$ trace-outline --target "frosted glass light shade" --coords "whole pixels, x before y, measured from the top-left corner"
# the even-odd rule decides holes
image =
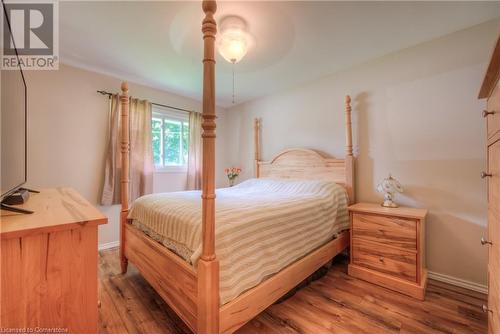
[[[247,54],[249,46],[249,39],[246,33],[238,29],[228,29],[221,34],[218,41],[218,50],[222,57],[229,62],[233,63],[237,63]]]

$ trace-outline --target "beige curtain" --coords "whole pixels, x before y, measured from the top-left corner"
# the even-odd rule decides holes
[[[189,119],[189,149],[188,162],[187,185],[187,190],[197,190],[201,189],[201,183],[202,150],[202,142],[201,138],[202,126],[202,117],[200,113],[196,112],[190,112]]]
[[[131,201],[143,195],[151,193],[153,189],[152,183],[154,167],[152,154],[151,131],[152,105],[148,101],[135,99],[130,99],[129,115],[130,127],[130,193],[129,197]],[[108,142],[106,154],[103,189],[101,199],[101,204],[105,205],[120,204],[120,196],[121,161],[120,142],[121,138],[120,133],[121,129],[120,106],[119,95],[113,95],[110,100],[110,114],[108,134]]]

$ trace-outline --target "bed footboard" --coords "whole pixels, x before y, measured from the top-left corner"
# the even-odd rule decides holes
[[[124,227],[124,231],[126,242],[124,249],[124,254],[127,259],[137,267],[141,274],[188,326],[193,332],[197,332],[197,276],[195,270],[187,263],[181,259],[175,254],[149,237],[132,225],[127,223]]]

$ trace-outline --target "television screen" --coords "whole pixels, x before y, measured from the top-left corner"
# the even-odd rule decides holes
[[[0,111],[0,148],[1,152],[0,157],[0,200],[26,182],[26,143],[27,89],[23,73],[20,67],[15,69],[4,69],[0,70],[0,98],[1,102]],[[2,10],[3,19],[5,20],[5,12],[3,7]]]

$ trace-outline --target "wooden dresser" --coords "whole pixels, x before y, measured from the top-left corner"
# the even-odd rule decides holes
[[[1,277],[0,294],[0,329],[26,328],[26,333],[35,332],[41,328],[60,330],[52,332],[83,334],[97,334],[98,309],[97,272],[97,225],[107,223],[107,218],[74,190],[67,188],[45,189],[38,194],[32,194],[28,202],[20,207],[36,211],[30,215],[2,211],[0,224],[1,246],[0,273]]]
[[[348,269],[349,275],[365,280],[422,300],[424,299],[427,279],[427,274],[425,264],[425,218],[427,213],[426,209],[400,208],[385,208],[379,204],[359,203],[349,207],[351,223],[351,244],[350,263]]]
[[[487,131],[487,170],[481,173],[481,177],[487,180],[488,184],[488,235],[481,240],[482,245],[489,248],[488,269],[488,305],[483,305],[483,310],[489,314],[489,333],[500,334],[500,84],[499,80],[500,74],[500,37],[495,48],[486,74],[480,91],[479,98],[488,98],[487,107],[482,113],[486,119]]]

